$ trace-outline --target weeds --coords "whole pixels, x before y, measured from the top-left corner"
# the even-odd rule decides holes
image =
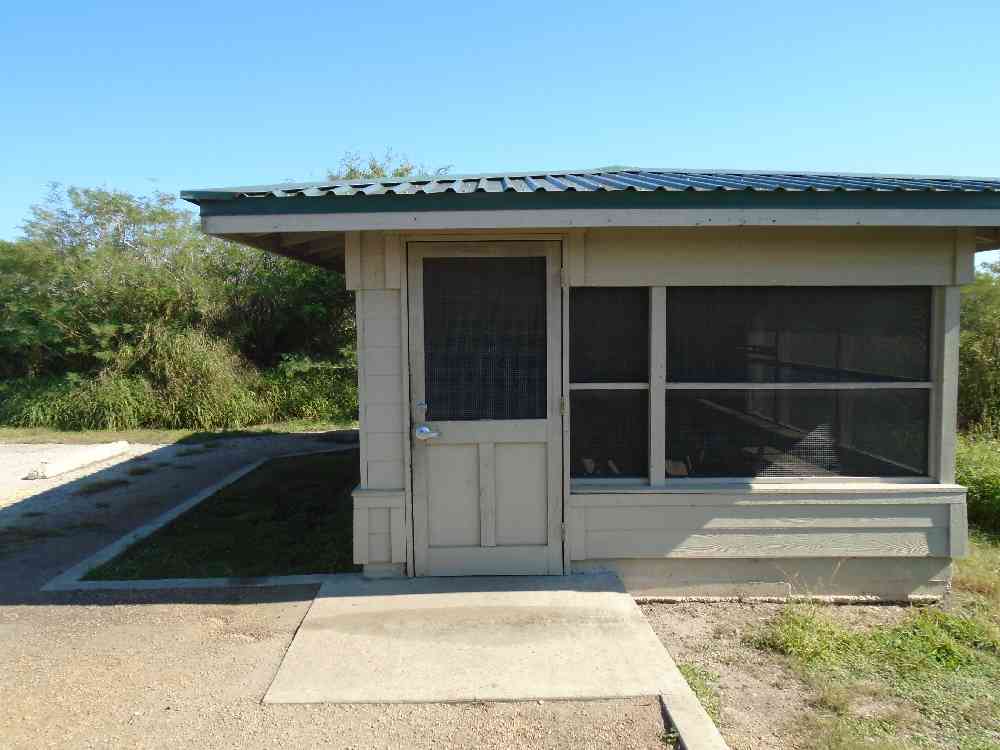
[[[832,621],[821,606],[800,604],[788,605],[770,623],[745,639],[752,646],[785,656],[798,675],[817,692],[813,704],[819,713],[805,720],[800,730],[810,749],[834,750],[842,748],[899,748],[945,746],[966,749],[996,747],[1000,729],[1000,699],[994,687],[1000,683],[1000,608],[995,597],[1000,554],[1000,546],[993,537],[975,535],[969,560],[959,561],[954,585],[964,593],[947,608],[933,607],[914,609],[898,625],[862,631],[849,630]]]
[[[1000,438],[984,429],[960,435],[958,439],[956,462],[956,481],[968,488],[967,498],[969,522],[989,531],[1000,533]]]
[[[970,550],[968,556],[957,563],[952,582],[954,589],[978,595],[991,602],[996,609],[1000,610],[1000,547],[1000,535],[992,535],[973,530],[970,534]]]
[[[357,414],[356,373],[351,365],[341,366],[300,358],[289,358],[270,371],[260,373],[225,342],[195,329],[178,331],[151,325],[135,344],[123,345],[96,376],[85,378],[72,373],[50,378],[27,378],[0,383],[0,423],[23,428],[50,428],[62,430],[216,429],[243,429],[251,426],[284,420],[331,421],[353,421]]]
[[[721,715],[721,701],[717,686],[719,676],[694,664],[688,663],[677,664],[680,671],[700,702],[714,722],[719,723]]]

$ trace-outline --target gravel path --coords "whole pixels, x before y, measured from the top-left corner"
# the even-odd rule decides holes
[[[312,597],[311,590],[282,590],[277,601],[263,601],[257,592],[203,598],[200,602],[134,598],[130,601],[101,599],[0,608],[0,661],[6,666],[0,686],[0,720],[5,748],[86,748],[97,747],[190,748],[432,748],[662,748],[662,724],[656,699],[598,702],[395,705],[266,705],[259,703]]]
[[[262,457],[333,447],[315,434],[229,439],[203,453],[194,446],[137,446],[127,460],[92,467],[79,477],[62,477],[35,494],[0,510],[0,620],[0,745],[4,748],[294,748],[311,747],[358,748],[662,748],[663,727],[657,698],[618,701],[336,706],[332,705],[264,705],[260,702],[315,593],[316,587],[186,591],[40,593],[39,588],[58,573],[240,466]],[[78,494],[89,483],[117,480],[129,483],[93,494]],[[153,471],[137,474],[129,471],[142,467]]]

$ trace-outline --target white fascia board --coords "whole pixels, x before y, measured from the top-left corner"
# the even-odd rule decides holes
[[[201,218],[204,232],[212,235],[246,233],[389,230],[512,229],[628,227],[753,226],[864,226],[991,227],[1000,226],[1000,210],[991,209],[680,209],[541,209],[537,210],[387,212],[359,213],[307,213],[256,215],[219,215]]]

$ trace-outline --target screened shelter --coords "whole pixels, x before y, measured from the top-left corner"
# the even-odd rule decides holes
[[[1000,247],[1000,180],[866,175],[616,169],[578,172],[501,174],[386,181],[356,181],[186,191],[182,196],[199,205],[205,232],[341,271],[357,299],[361,456],[361,482],[354,492],[354,557],[368,575],[556,574],[611,569],[637,594],[657,596],[786,596],[794,593],[901,600],[940,596],[950,582],[951,561],[966,551],[965,490],[954,482],[960,286],[973,280],[975,251]]]

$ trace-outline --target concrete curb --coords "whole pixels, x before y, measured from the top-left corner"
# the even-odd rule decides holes
[[[151,589],[249,587],[311,584],[324,582],[338,574],[323,574],[292,576],[277,576],[246,578],[198,578],[103,581],[86,581],[80,580],[91,570],[116,557],[137,542],[149,536],[181,515],[216,493],[272,460],[326,453],[344,452],[354,450],[354,446],[291,453],[257,460],[240,468],[152,520],[128,533],[49,581],[40,591],[146,590]]]
[[[127,441],[118,441],[110,443],[84,446],[73,451],[72,455],[52,461],[43,461],[22,479],[26,480],[52,479],[66,473],[114,458],[128,452],[130,445]]]
[[[677,733],[681,747],[685,750],[730,750],[721,734],[685,681],[684,688],[689,695],[682,695],[679,691],[659,696],[662,712],[665,718],[665,723],[669,722],[668,731],[671,727]]]

